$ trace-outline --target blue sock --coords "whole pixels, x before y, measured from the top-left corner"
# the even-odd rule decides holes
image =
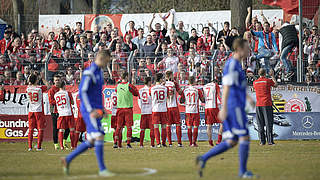
[[[249,151],[249,147],[250,143],[249,141],[240,141],[239,146],[239,176],[240,176],[246,172],[247,170],[247,163]]]
[[[205,162],[210,158],[217,155],[222,153],[229,149],[230,147],[231,149],[231,145],[229,144],[225,141],[224,141],[218,145],[214,147],[205,154],[202,156],[202,160]]]
[[[82,143],[76,148],[76,149],[69,154],[66,158],[67,163],[69,163],[77,156],[84,152],[89,148],[93,146],[87,141],[86,141]]]
[[[95,148],[96,157],[97,157],[98,164],[100,171],[102,171],[106,169],[104,162],[103,154],[104,152],[104,141],[102,140],[96,140],[94,144]]]

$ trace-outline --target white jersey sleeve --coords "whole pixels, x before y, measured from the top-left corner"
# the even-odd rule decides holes
[[[199,113],[199,95],[198,91],[200,91],[196,88],[191,86],[189,86],[184,90],[185,104],[185,113]]]
[[[168,91],[167,87],[161,85],[157,85],[153,87],[152,87],[150,91],[150,93],[152,100],[152,112],[167,112],[167,99]]]
[[[166,81],[165,85],[168,89],[167,107],[170,108],[177,107],[177,99],[176,95],[177,89],[175,83],[171,81]]]
[[[59,90],[54,96],[54,100],[55,98],[57,109],[60,117],[61,116],[71,116],[72,114],[71,100],[68,92],[64,90]]]
[[[206,84],[203,88],[205,100],[205,109],[212,108],[218,108],[218,101],[217,92],[218,88],[217,90],[217,85],[214,83],[208,83],[210,84]]]
[[[29,112],[43,112],[43,93],[41,87],[42,86],[28,86],[26,91],[27,93],[29,104]]]
[[[111,103],[112,101],[111,108],[112,116],[116,116],[117,110],[117,94],[114,90],[114,92],[112,92],[111,97]]]
[[[138,102],[140,106],[141,112],[141,114],[152,114],[152,102],[151,97],[149,91],[151,90],[147,87],[146,87],[139,89],[139,97]]]

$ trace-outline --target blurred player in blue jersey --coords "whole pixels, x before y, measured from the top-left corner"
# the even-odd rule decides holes
[[[257,177],[249,171],[247,171],[247,162],[249,151],[249,142],[250,144],[249,134],[247,126],[247,119],[245,111],[246,99],[253,106],[255,104],[251,97],[246,94],[246,88],[247,84],[246,79],[245,72],[242,70],[241,61],[247,58],[249,54],[249,45],[247,41],[239,38],[234,41],[233,46],[233,56],[226,62],[223,73],[223,89],[222,108],[218,115],[220,120],[223,120],[223,137],[224,141],[220,144],[216,146],[209,151],[205,154],[197,157],[196,162],[199,169],[198,172],[201,178],[202,172],[208,159],[222,153],[235,146],[239,141],[239,178],[253,178]]]
[[[97,55],[94,63],[92,63],[90,67],[84,71],[82,77],[79,88],[80,102],[80,110],[86,125],[87,135],[87,140],[80,145],[71,153],[66,157],[62,159],[63,166],[65,174],[69,174],[69,166],[72,160],[79,155],[87,150],[88,148],[95,147],[95,151],[100,171],[99,172],[99,176],[114,176],[114,174],[107,170],[105,166],[103,157],[104,139],[104,133],[103,129],[101,125],[101,120],[104,114],[102,91],[102,87],[104,83],[103,69],[109,64],[110,58],[110,52],[106,50],[100,50]]]

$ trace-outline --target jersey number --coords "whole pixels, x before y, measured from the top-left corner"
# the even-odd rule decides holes
[[[65,95],[63,95],[55,97],[57,98],[57,106],[65,105],[66,103],[66,99]]]
[[[147,92],[142,92],[141,96],[142,102],[147,103],[148,101],[148,97]]]
[[[156,99],[157,100],[164,100],[165,98],[165,91],[161,90],[160,91],[156,91],[155,90],[154,95]]]
[[[197,95],[193,92],[190,93],[190,91],[186,96],[188,97],[190,105],[191,103],[195,103],[196,102],[195,97]],[[192,99],[192,97],[193,97],[193,98]]]
[[[117,106],[117,96],[113,96],[112,99],[113,97],[113,106]]]
[[[211,88],[210,87],[206,87],[207,91],[208,89],[207,93],[207,97],[209,97]]]
[[[28,95],[30,99],[31,102],[38,102],[39,100],[39,94],[37,92],[31,93],[33,92],[29,92]]]

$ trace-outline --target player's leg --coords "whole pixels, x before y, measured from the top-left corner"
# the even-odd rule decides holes
[[[146,124],[147,124],[146,120],[147,120],[145,116],[146,115],[141,115],[140,122],[140,147],[143,147],[143,145],[145,134]]]
[[[38,141],[37,150],[40,151],[43,149],[41,147],[44,135],[45,123],[45,121],[43,113],[41,112],[42,113],[38,113],[34,114],[36,115],[37,126],[38,132]]]
[[[127,148],[132,148],[131,143],[130,145],[131,141],[132,135],[133,117],[133,113],[132,108],[131,109],[127,109],[125,115],[125,124],[127,128]]]
[[[116,135],[117,121],[117,117],[115,116],[111,116],[111,128],[114,130],[113,135],[113,141],[114,143],[113,148],[118,148],[118,143],[117,142]]]
[[[188,136],[189,142],[189,146],[192,146],[192,127],[193,129],[192,123],[193,125],[192,121],[191,116],[190,118],[191,114],[186,114],[185,116],[186,118],[186,122],[188,130]]]
[[[52,129],[53,141],[55,150],[58,150],[59,149],[58,138],[58,130],[57,125],[58,115],[57,113],[53,113],[51,114],[52,120]]]
[[[66,128],[63,136],[63,144],[65,148],[65,149],[69,149],[69,147],[67,143],[67,140],[70,134],[70,129],[68,128]]]
[[[148,126],[146,127],[149,127],[150,131],[150,137],[151,143],[151,147],[155,147],[155,143],[154,142],[155,140],[154,127],[152,123],[152,115],[147,115]]]
[[[273,115],[273,111],[272,106],[271,106],[262,107],[265,109],[264,116],[264,117],[266,128],[266,134],[268,145],[272,145],[274,144],[273,137],[273,121],[274,123]]]
[[[76,149],[79,139],[79,136],[81,132],[76,129],[75,132],[75,137],[74,135],[75,140],[74,138],[75,142],[74,141],[75,144],[74,145]]]
[[[250,141],[249,136],[243,136],[239,138],[239,176],[242,177],[247,171],[247,162],[249,153],[249,149]]]
[[[208,141],[210,146],[214,146],[212,138],[212,124],[207,124],[207,131]]]
[[[216,145],[220,144],[222,140],[223,127],[223,123],[220,123],[219,126],[218,139],[216,143]]]
[[[122,109],[118,109],[117,112],[117,116],[116,114],[117,120],[116,136],[116,138],[118,142],[118,144],[117,142],[119,148],[123,147],[122,146],[122,130],[124,122],[124,113],[122,113]]]
[[[62,150],[64,150],[63,139],[64,141],[63,136],[63,135],[65,131],[65,129],[59,129],[58,133],[58,137],[61,151]]]
[[[166,144],[167,133],[166,130],[166,126],[168,122],[168,119],[167,112],[163,113],[161,113],[161,123],[160,121],[161,125],[161,132],[162,146],[167,147]]]
[[[176,126],[176,132],[178,144],[178,147],[182,147],[182,143],[181,139],[182,135],[181,128],[181,124],[180,113],[178,108],[175,108],[174,113],[174,119]]]
[[[161,147],[160,137],[160,133],[159,129],[160,125],[160,114],[155,112],[153,113],[152,114],[152,123],[154,127],[154,133],[157,145],[157,147]]]
[[[171,109],[168,109],[167,116],[168,114],[168,122],[166,126],[166,132],[169,145],[170,148],[172,146],[172,142],[171,127],[172,123],[174,119],[174,115],[173,112],[175,112]]]
[[[198,132],[198,128],[200,124],[200,114],[194,114],[194,115],[193,119],[194,118],[193,122],[194,122],[193,126],[194,124],[193,133],[193,145],[194,147],[198,147],[197,142]]]
[[[260,145],[265,145],[266,141],[265,132],[264,128],[265,124],[264,118],[263,111],[261,107],[257,107],[256,110],[256,116],[258,128],[258,133],[260,141]]]
[[[29,125],[28,134],[28,151],[31,151],[32,150],[32,146],[33,136],[35,124],[35,117],[33,112],[29,112],[28,115],[28,121]]]

